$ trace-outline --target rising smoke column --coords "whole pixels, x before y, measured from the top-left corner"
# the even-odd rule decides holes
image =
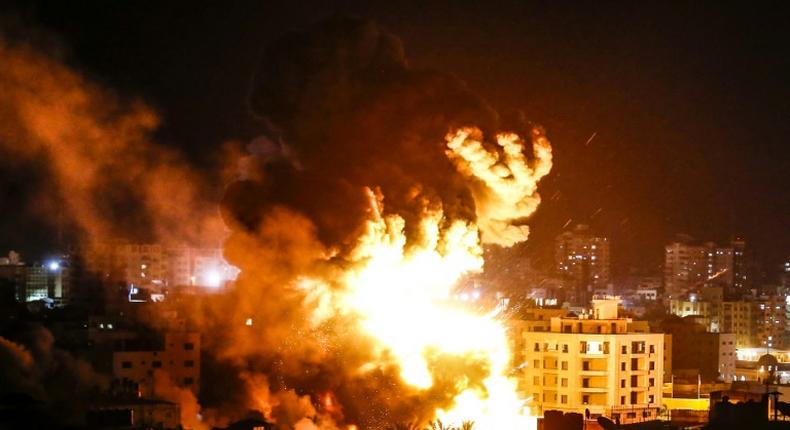
[[[37,199],[31,199],[35,207],[24,209],[54,222],[58,220],[75,227],[81,240],[101,241],[120,237],[191,244],[218,243],[225,232],[215,204],[209,197],[207,178],[197,174],[178,153],[154,142],[150,136],[160,123],[159,114],[139,100],[126,101],[107,89],[93,83],[65,64],[58,55],[32,45],[22,38],[7,38],[0,33],[0,153],[8,157],[1,163],[28,164],[42,173],[43,183]]]
[[[419,334],[391,325],[394,318],[438,310],[430,304],[446,294],[460,276],[482,269],[482,243],[509,246],[527,239],[528,230],[522,224],[540,203],[535,184],[551,168],[551,151],[542,129],[524,124],[505,124],[487,104],[451,74],[409,68],[399,40],[368,21],[340,19],[324,22],[303,33],[290,34],[266,50],[255,78],[249,105],[265,124],[268,146],[265,161],[244,164],[255,171],[229,187],[223,203],[224,218],[233,231],[226,244],[226,257],[242,270],[236,289],[235,325],[250,316],[254,327],[243,327],[213,346],[225,359],[235,362],[240,372],[266,374],[265,393],[291,389],[308,394],[320,408],[316,416],[376,429],[396,421],[424,420],[439,415],[460,418],[450,407],[461,405],[479,407],[480,393],[509,387],[510,382],[490,372],[505,372],[507,356],[496,341],[494,362],[490,352],[451,343],[437,330],[420,344],[400,344],[400,328],[408,337]],[[435,261],[438,272],[448,263],[451,268],[426,289],[399,290],[398,284],[412,279],[418,287],[427,273],[423,262]],[[442,309],[438,312],[468,325],[468,314]],[[504,342],[499,324],[480,319],[494,337]],[[371,289],[389,283],[397,290]],[[255,384],[249,384],[249,397],[256,397]],[[404,294],[417,300],[400,305]],[[424,347],[437,349],[428,359]],[[531,144],[535,154],[525,155],[525,148]],[[387,303],[400,313],[385,312]],[[518,400],[501,397],[508,404]],[[414,322],[426,322],[417,314]]]

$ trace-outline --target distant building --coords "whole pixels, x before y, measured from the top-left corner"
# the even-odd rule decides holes
[[[751,302],[743,301],[727,301],[722,303],[722,310],[720,331],[735,334],[736,338],[736,346],[738,349],[751,347],[753,342],[753,335],[754,331],[753,326],[754,321],[752,317],[752,313],[753,307]]]
[[[13,295],[15,301],[25,301],[25,286],[27,271],[25,264],[21,260],[19,254],[11,250],[7,257],[0,257],[0,287],[4,288],[9,296]]]
[[[664,335],[660,333],[649,333],[645,324],[639,324],[630,319],[617,317],[617,300],[594,300],[592,313],[579,316],[557,316],[550,319],[549,331],[521,331],[523,364],[520,368],[520,388],[526,397],[532,397],[532,404],[537,413],[549,410],[584,413],[588,408],[593,416],[606,416],[624,423],[657,418],[662,402]]]
[[[95,243],[81,250],[80,254],[86,271],[94,274],[107,284],[130,284],[138,287],[155,286],[190,286],[219,287],[229,280],[235,279],[239,271],[223,260],[221,248],[197,248],[180,245],[176,246],[167,246],[156,243],[132,243],[117,241],[115,242]]]
[[[572,288],[575,296],[571,302],[578,305],[586,305],[592,297],[595,290],[607,290],[610,278],[610,246],[607,238],[593,235],[590,231],[588,226],[579,224],[571,231],[563,232],[555,238],[555,261],[557,271]]]
[[[750,346],[776,348],[782,348],[786,346],[783,343],[787,326],[787,315],[785,311],[786,302],[784,297],[774,295],[757,297],[752,303],[752,321],[753,333]]]
[[[720,285],[726,287],[728,295],[739,295],[746,292],[745,242],[741,239],[734,239],[729,246],[719,246],[713,242],[707,242],[701,243],[686,235],[679,235],[676,240],[665,246],[664,281],[665,294],[673,297],[693,289],[700,288],[707,285]]]

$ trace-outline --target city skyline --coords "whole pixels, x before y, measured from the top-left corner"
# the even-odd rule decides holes
[[[782,38],[786,16],[767,5],[500,2],[493,4],[360,2],[257,2],[211,3],[13,0],[0,6],[0,428],[30,428],[202,430],[553,430],[789,428],[790,364],[790,195],[786,186],[790,64]]]

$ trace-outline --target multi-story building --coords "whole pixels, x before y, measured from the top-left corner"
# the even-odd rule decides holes
[[[665,293],[672,297],[694,289],[709,285],[721,285],[728,289],[728,293],[735,294],[743,294],[746,288],[745,242],[741,239],[734,239],[729,246],[722,247],[713,242],[698,243],[688,235],[679,235],[677,239],[665,247],[664,282]]]
[[[752,346],[753,332],[752,303],[747,301],[724,301],[721,306],[721,319],[720,332],[735,334],[736,348],[747,348]]]
[[[185,246],[167,246],[155,243],[130,243],[119,241],[104,243],[95,243],[81,251],[85,271],[98,275],[106,283],[123,283],[138,286],[156,285],[161,286],[197,286],[218,287],[228,280],[234,279],[239,271],[224,261],[220,248],[197,248]]]
[[[605,290],[608,286],[610,278],[610,245],[607,238],[593,235],[587,225],[577,225],[573,230],[564,232],[557,236],[555,240],[555,257],[556,269],[573,289],[575,297],[572,301],[578,305],[587,305],[595,290]]]
[[[24,291],[24,296],[19,298],[26,302],[41,300],[47,300],[51,301],[53,305],[61,305],[67,302],[70,296],[71,284],[70,268],[66,262],[59,260],[53,260],[42,264],[33,264],[26,267],[26,273]]]
[[[750,347],[759,347],[784,348],[783,342],[785,339],[785,333],[787,325],[787,315],[785,311],[786,302],[785,298],[775,295],[758,297],[752,303],[752,319],[753,335]]]
[[[117,341],[112,354],[113,375],[116,379],[131,381],[137,385],[141,396],[150,398],[157,397],[155,379],[156,371],[164,372],[178,385],[198,393],[200,388],[200,334],[191,332],[166,332],[163,337],[151,338],[122,339]]]
[[[549,410],[584,413],[588,409],[593,416],[607,416],[625,423],[657,417],[662,401],[664,335],[660,333],[647,333],[645,324],[637,324],[629,318],[619,318],[617,314],[617,300],[594,300],[592,312],[578,317],[566,316],[551,317],[549,332],[521,331],[524,363],[520,368],[520,388],[526,396],[532,398],[533,410],[539,413]]]
[[[717,381],[732,382],[736,369],[736,357],[735,334],[729,333],[712,333],[703,331],[702,326],[697,330],[688,327],[672,333],[672,342],[673,356],[672,367],[674,372],[691,374],[695,373],[706,381]]]

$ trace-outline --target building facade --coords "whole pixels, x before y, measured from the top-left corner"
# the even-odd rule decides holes
[[[163,372],[177,385],[191,390],[197,394],[200,389],[200,333],[184,332],[168,332],[160,339],[131,339],[118,342],[112,355],[113,377],[119,380],[131,381],[139,386],[139,393],[142,397],[151,398],[156,396],[156,372]]]
[[[657,417],[662,401],[664,334],[635,330],[645,325],[634,325],[630,318],[618,318],[616,300],[594,301],[594,312],[580,317],[552,317],[549,332],[525,331],[521,333],[523,342],[520,390],[532,400],[533,409],[540,414],[548,410],[584,413],[588,409],[593,416],[602,415],[628,423]]]

